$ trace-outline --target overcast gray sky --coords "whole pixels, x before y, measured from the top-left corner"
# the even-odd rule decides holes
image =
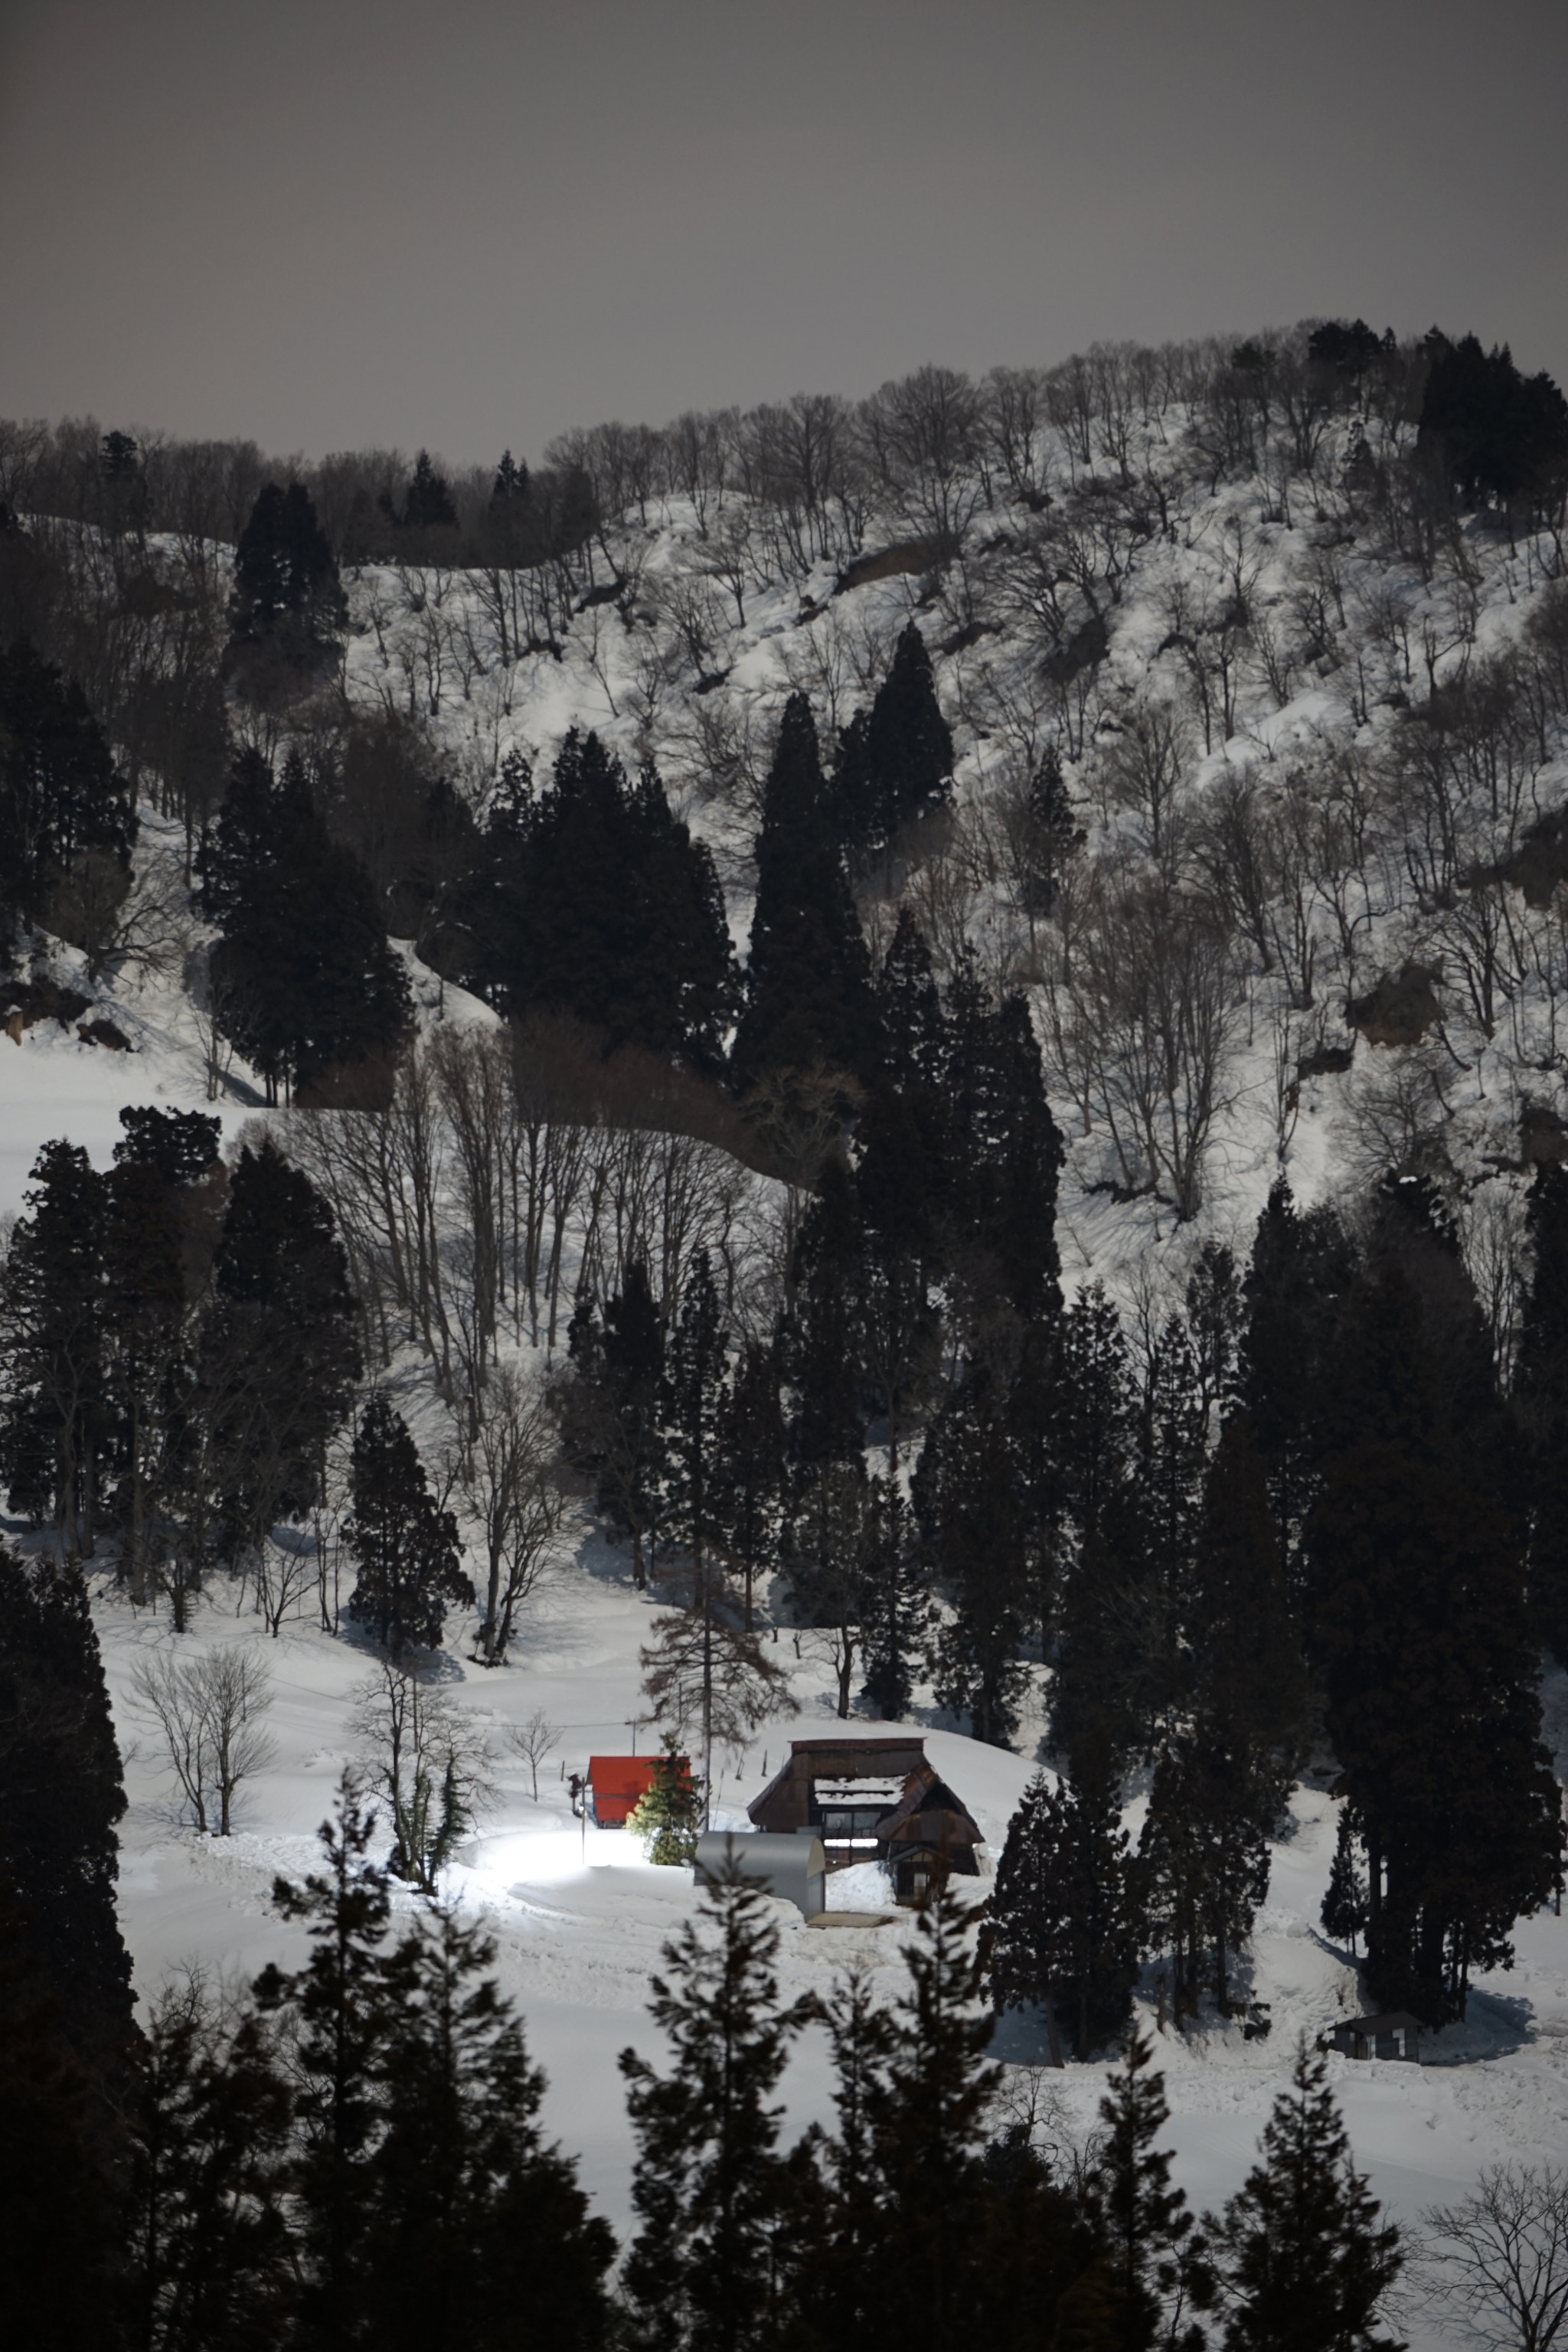
[[[1568,380],[1568,0],[0,0],[0,414],[96,413],[104,423],[255,438],[274,451],[424,443],[458,462],[536,453],[563,426],[828,389],[857,394],[929,359],[968,368],[1061,359],[1100,337],[1154,341],[1342,313],[1416,332],[1433,322],[1510,341],[1520,364]]]

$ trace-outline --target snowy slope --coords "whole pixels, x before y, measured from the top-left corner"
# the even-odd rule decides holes
[[[532,2049],[549,2073],[548,2125],[583,2159],[584,2181],[614,2221],[626,2225],[631,2158],[616,2059],[624,2046],[656,2047],[643,2007],[661,1942],[697,1900],[687,1871],[651,1867],[626,1834],[574,1822],[560,1771],[582,1769],[594,1749],[625,1749],[638,1703],[636,1654],[654,1603],[632,1591],[623,1560],[586,1533],[526,1617],[514,1666],[490,1673],[468,1662],[455,1621],[447,1632],[458,1701],[493,1726],[501,1801],[482,1825],[471,1866],[453,1868],[447,1890],[485,1915],[498,1942],[500,1979],[525,2014]],[[129,1678],[138,1660],[172,1642],[165,1626],[105,1593],[96,1610],[127,1767],[130,1810],[122,1829],[121,1911],[142,1998],[185,1961],[241,1979],[302,1947],[268,1909],[272,1877],[311,1867],[314,1832],[353,1746],[349,1696],[372,1663],[361,1644],[300,1625],[272,1643],[217,1587],[189,1640],[254,1643],[274,1676],[277,1763],[241,1794],[237,1835],[221,1842],[184,1828],[153,1743],[130,1701]],[[1498,2158],[1561,2159],[1568,2153],[1568,1922],[1546,1914],[1520,1925],[1518,1969],[1478,1982],[1468,2023],[1431,2039],[1423,2066],[1330,2060],[1356,2155],[1395,2214],[1408,2218]],[[1252,1990],[1273,2010],[1270,2039],[1247,2044],[1238,2026],[1159,2036],[1180,2178],[1198,2205],[1221,2200],[1243,2176],[1299,2032],[1317,2035],[1357,2003],[1354,1974],[1315,1929],[1334,1841],[1330,1801],[1305,1787],[1297,1790],[1252,1954]],[[817,1931],[781,1902],[783,1995],[823,1988],[850,1958],[870,1969],[889,1996],[899,1985],[905,1914],[878,1930]],[[976,1814],[993,1864],[1032,1766],[921,1721],[930,1756]],[[719,1790],[718,1817],[737,1826],[788,1736],[826,1727],[831,1701],[808,1663],[793,1675],[801,1717],[767,1725],[739,1768],[731,1759]],[[561,1729],[560,1750],[543,1766],[538,1804],[530,1798],[527,1767],[500,1748],[500,1731],[542,1706]],[[792,2126],[827,2114],[830,2082],[820,2034],[809,2034],[793,2064],[786,2091]],[[1082,2126],[1092,2123],[1104,2068],[1069,2066],[1065,2093]],[[1038,2054],[1012,2029],[999,2046],[1009,2060]]]

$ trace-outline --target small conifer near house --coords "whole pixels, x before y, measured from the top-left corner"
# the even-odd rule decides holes
[[[627,1828],[643,1842],[649,1861],[661,1865],[687,1864],[693,1859],[702,1818],[701,1786],[692,1778],[687,1759],[677,1754],[675,1735],[666,1735],[661,1756],[655,1760],[653,1781],[627,1816]]]

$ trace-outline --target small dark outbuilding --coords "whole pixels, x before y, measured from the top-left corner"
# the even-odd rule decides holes
[[[1357,2060],[1375,2059],[1420,2063],[1421,2021],[1409,2012],[1395,2011],[1346,2020],[1333,2028],[1329,2039],[1339,2053]]]

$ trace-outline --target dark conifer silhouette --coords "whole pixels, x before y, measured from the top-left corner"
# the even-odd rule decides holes
[[[1170,2185],[1171,2154],[1156,2146],[1157,2136],[1169,2116],[1163,2074],[1152,2070],[1152,2047],[1136,2028],[1125,2044],[1122,2066],[1112,2076],[1100,2112],[1106,2137],[1089,2194],[1118,2315],[1113,2341],[1121,2352],[1153,2352],[1154,2346],[1169,2347],[1172,2352],[1197,2352],[1204,2332],[1192,2313],[1205,2306],[1211,2296],[1210,2276],[1184,2191]]]
[[[218,2342],[246,2352],[264,2352],[288,2337],[296,2305],[298,2284],[286,2202],[294,2096],[268,2022],[249,2007],[226,2021],[199,1977],[168,1987],[153,2006],[131,2111],[132,2193],[128,2218],[135,2263],[131,2311],[135,2341],[169,2352],[195,2352]]]
[[[1291,1766],[1299,1759],[1309,1701],[1298,1631],[1291,1620],[1267,1484],[1247,1415],[1238,1412],[1227,1420],[1207,1468],[1196,1540],[1190,1639],[1199,1706],[1225,1723],[1247,1752]]]
[[[44,1991],[60,2001],[62,2033],[91,2073],[106,2083],[128,2055],[132,2035],[131,1972],[114,1906],[119,1858],[116,1826],[126,1808],[120,1763],[99,1647],[82,1580],[74,1570],[38,1557],[26,1561],[0,1545],[0,1867],[15,1905],[8,1926],[12,1956],[31,1951],[44,1969]]]
[[[0,1395],[0,1469],[14,1506],[38,1523],[53,1523],[67,1556],[90,1554],[95,1538],[100,1461],[105,1434],[103,1340],[106,1299],[104,1244],[108,1187],[84,1150],[63,1141],[52,1141],[38,1155],[0,1280],[0,1357],[5,1374]]]
[[[56,892],[80,858],[97,855],[127,882],[137,828],[133,788],[120,772],[80,686],[46,660],[25,637],[0,650],[0,944],[18,914],[35,922],[47,919]]]
[[[932,1577],[952,1605],[952,1613],[938,1633],[934,1663],[938,1701],[968,1719],[973,1737],[1005,1748],[1016,1732],[1025,1674],[1020,1656],[1032,1591],[1026,1562],[1024,1498],[1002,1386],[983,1366],[955,1390],[929,1431],[914,1482],[915,1507]]]
[[[643,1261],[636,1260],[627,1270],[624,1290],[607,1302],[601,1320],[589,1298],[574,1316],[568,1345],[574,1375],[555,1391],[555,1404],[569,1456],[595,1484],[597,1506],[617,1534],[631,1540],[634,1576],[639,1587],[646,1582],[648,1548],[656,1545],[660,1524],[664,1454],[659,1424],[659,1391],[665,1356],[664,1331]]]
[[[318,521],[312,502],[302,485],[295,481],[285,488],[273,482],[263,487],[236,548],[234,593],[228,611],[234,646],[264,649],[288,668],[310,670],[319,666],[347,623],[347,607],[332,550]]]
[[[608,1049],[628,1044],[716,1073],[737,1003],[737,984],[723,903],[711,855],[673,814],[658,774],[649,767],[632,781],[595,734],[572,730],[562,746],[549,787],[535,799],[521,774],[490,822],[471,919],[479,984],[514,1015],[542,1009],[570,1014],[601,1035]]]
[[[590,2216],[572,2162],[543,2142],[538,2120],[545,2077],[529,2060],[521,2022],[489,1975],[497,1947],[481,1930],[439,1907],[426,1927],[405,1937],[385,1961],[382,1990],[388,2019],[375,2064],[379,2134],[363,2170],[364,2231],[354,2339],[396,2352],[425,2352],[432,2346],[496,2347],[523,2339],[583,2352],[605,2341],[610,2316],[603,2283],[615,2250],[609,2225]]]
[[[885,1045],[885,1068],[889,1078],[900,1088],[939,1087],[946,1071],[944,1014],[927,942],[908,903],[902,905],[877,980],[876,992]]]
[[[940,807],[952,794],[953,741],[938,703],[931,658],[919,627],[911,619],[900,635],[888,676],[868,710],[859,713],[842,735],[833,784],[834,815],[840,841],[858,857],[887,848],[904,824]]]
[[[816,1064],[869,1079],[880,1060],[879,1031],[869,966],[819,763],[815,722],[806,698],[797,692],[786,704],[766,788],[757,852],[758,882],[744,1003],[732,1053],[733,1074],[745,1088],[769,1070],[810,1067]]]
[[[124,2236],[125,2153],[113,2110],[94,2071],[77,2055],[67,2034],[67,2002],[52,1985],[33,1940],[33,1916],[0,1874],[0,2255],[5,2284],[5,2335],[8,2352],[98,2352],[116,2340],[126,2292]]]
[[[1496,1507],[1438,1463],[1374,1442],[1340,1457],[1307,1529],[1315,1598],[1312,1640],[1328,1694],[1327,1727],[1365,1841],[1368,1872],[1367,1977],[1385,2006],[1408,2008],[1435,2025],[1464,2013],[1471,1968],[1508,1965],[1513,1920],[1549,1896],[1560,1878],[1563,1836],[1559,1792],[1540,1742],[1540,1705],[1517,1545]]]
[[[1535,1260],[1522,1321],[1513,1396],[1522,1429],[1530,1493],[1529,1589],[1533,1622],[1560,1662],[1568,1660],[1568,1167],[1544,1163],[1536,1170],[1527,1209]]]
[[[1338,1811],[1335,1849],[1330,1877],[1320,1913],[1325,1935],[1355,1953],[1357,1936],[1364,1931],[1367,1915],[1367,1893],[1365,1876],[1357,1852],[1358,1843],[1352,1810],[1348,1804],[1342,1804]]]
[[[775,2096],[792,2041],[806,2020],[807,2004],[780,2005],[775,1964],[779,1937],[760,1888],[736,1867],[711,1885],[698,1911],[663,1947],[664,1971],[652,1979],[649,2014],[670,2045],[670,2067],[663,2074],[630,2048],[620,2058],[637,2152],[631,2196],[638,2224],[622,2275],[638,2332],[646,2340],[705,2352],[743,2352],[770,2339],[781,2318],[773,2241],[783,2202],[784,2166],[777,2150],[782,2112]]]
[[[279,1519],[301,1517],[321,1495],[327,1444],[345,1419],[363,1365],[345,1257],[326,1203],[304,1174],[289,1166],[268,1138],[255,1151],[245,1146],[234,1171],[227,1210],[213,1270],[213,1294],[197,1338],[195,1359],[208,1449],[195,1475],[216,1493],[229,1557],[261,1540]]]
[[[414,472],[408,485],[399,520],[402,527],[407,530],[455,530],[458,520],[446,478],[437,470],[426,449],[417,453]]]
[[[1381,2209],[1351,2161],[1351,2151],[1327,2078],[1327,2061],[1301,2041],[1289,2087],[1279,2095],[1263,2137],[1259,2161],[1220,2218],[1204,2217],[1225,2320],[1220,2352],[1398,2352],[1397,2340],[1382,2330],[1380,2310],[1401,2266],[1398,2229],[1381,2221]]]
[[[473,1605],[474,1586],[462,1570],[455,1518],[432,1496],[408,1427],[382,1391],[375,1392],[366,1406],[354,1443],[353,1461],[353,1516],[344,1535],[359,1563],[359,1579],[348,1605],[350,1615],[370,1628],[380,1646],[396,1657],[409,1647],[438,1648],[447,1612],[451,1605]]]
[[[237,760],[212,845],[204,855],[205,902],[225,926],[209,956],[208,982],[217,1023],[262,1075],[271,1101],[282,1087],[307,1093],[343,1069],[393,1055],[408,1030],[410,1000],[406,972],[390,947],[367,874],[351,852],[329,839],[298,753],[290,752],[275,784],[253,753]]]
[[[1090,1766],[1055,1788],[1042,1772],[1031,1781],[1009,1828],[988,1909],[986,1960],[990,1995],[997,2009],[1037,2004],[1050,2012],[1052,2028],[1080,2059],[1126,2026],[1137,1975],[1139,1937],[1134,1914],[1128,1838],[1121,1824],[1118,1791],[1104,1770]]]

